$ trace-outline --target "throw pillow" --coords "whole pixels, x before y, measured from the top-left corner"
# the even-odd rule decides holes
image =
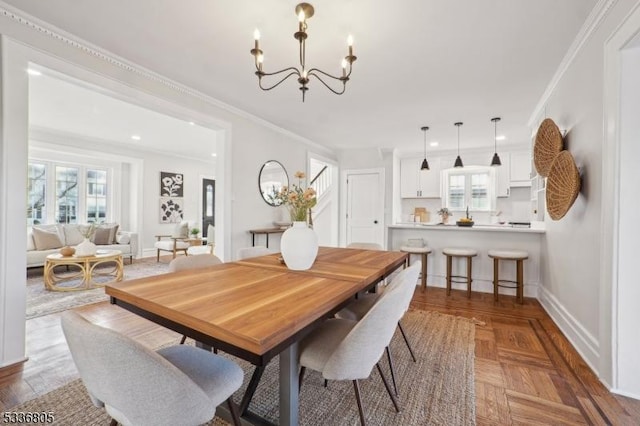
[[[72,246],[78,245],[84,241],[84,237],[82,233],[84,230],[85,226],[76,224],[65,224],[63,227],[64,231],[66,244]]]
[[[111,228],[97,228],[95,229],[94,238],[94,244],[99,245],[107,245],[111,244]]]
[[[56,229],[42,229],[33,227],[33,235],[35,246],[37,250],[46,250],[58,248],[61,248],[63,245],[59,235]]]
[[[31,251],[36,250],[36,249],[35,243],[33,237],[33,233],[31,229],[30,228],[27,232],[27,251]]]
[[[174,238],[188,238],[189,236],[189,232],[188,221],[183,221],[176,225],[172,234],[173,239]]]

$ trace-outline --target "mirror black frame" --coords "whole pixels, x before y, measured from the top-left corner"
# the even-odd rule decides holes
[[[259,192],[263,200],[269,205],[273,207],[277,207],[283,204],[282,203],[276,204],[274,202],[270,202],[262,191],[261,182],[261,177],[264,169],[268,164],[273,163],[277,163],[281,168],[286,178],[286,182],[283,182],[283,186],[289,186],[289,179],[287,171],[285,167],[279,161],[275,160],[269,160],[264,163],[260,169],[258,177],[258,186]]]

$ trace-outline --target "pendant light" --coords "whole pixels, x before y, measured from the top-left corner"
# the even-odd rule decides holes
[[[427,146],[426,137],[426,133],[429,129],[429,127],[428,126],[424,126],[420,128],[423,131],[424,135],[424,157],[420,170],[429,170],[429,165],[426,156],[426,144]]]
[[[462,122],[457,122],[453,124],[457,127],[458,140],[457,144],[457,150],[458,154],[454,164],[454,168],[461,168],[463,167],[463,163],[459,154],[460,131],[460,126],[464,125],[463,124]]]
[[[497,123],[502,119],[499,117],[495,117],[490,120],[494,123],[494,155],[491,162],[491,166],[501,166],[501,161],[499,156],[497,153]]]

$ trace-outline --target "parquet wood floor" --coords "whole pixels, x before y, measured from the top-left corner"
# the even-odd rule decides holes
[[[473,293],[471,299],[467,299],[466,292],[454,291],[448,298],[443,289],[428,288],[426,292],[417,290],[412,303],[412,309],[431,310],[476,319],[485,323],[476,327],[475,357],[476,417],[477,425],[591,424],[640,425],[640,401],[610,394],[564,337],[535,299],[525,299],[524,305],[518,305],[513,297],[501,296],[500,302],[494,303],[492,294]],[[27,349],[29,360],[20,366],[0,370],[0,412],[52,390],[78,376],[60,328],[58,313],[27,321]],[[178,339],[178,335],[105,302],[77,309],[92,321],[120,331],[151,347],[156,347]]]

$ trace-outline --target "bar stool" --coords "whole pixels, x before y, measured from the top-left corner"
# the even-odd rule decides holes
[[[400,246],[400,251],[403,252],[409,253],[407,262],[407,266],[411,266],[410,265],[411,254],[420,255],[422,264],[421,275],[421,285],[424,291],[426,291],[427,281],[427,257],[432,251],[431,247],[426,246],[424,241],[421,237],[420,239],[409,239],[406,245]]]
[[[494,260],[494,277],[493,281],[494,289],[494,297],[495,301],[498,301],[498,288],[500,287],[516,289],[516,297],[519,303],[523,305],[523,261],[528,258],[528,252],[520,250],[488,250],[488,256]],[[516,261],[516,280],[499,280],[499,260],[512,260]],[[502,283],[508,283],[515,284],[515,286],[507,284],[500,284]]]
[[[446,275],[447,295],[450,295],[452,282],[461,283],[467,283],[467,295],[469,299],[471,295],[472,271],[472,258],[477,256],[477,251],[469,248],[443,248],[443,253],[446,257],[447,277]],[[462,275],[452,275],[452,259],[455,257],[462,257],[466,258],[467,266],[467,272],[466,276]],[[453,278],[464,278],[464,280],[457,280]]]

